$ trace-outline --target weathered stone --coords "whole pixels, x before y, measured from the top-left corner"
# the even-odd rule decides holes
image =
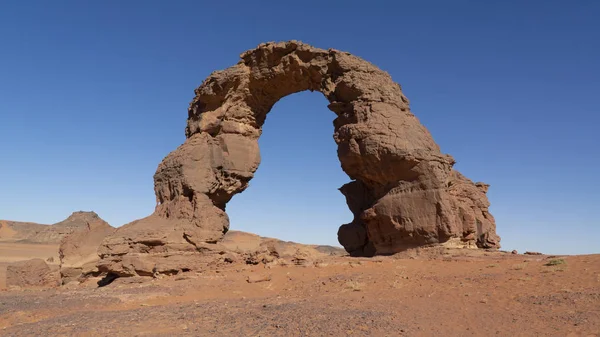
[[[58,273],[50,268],[43,259],[38,258],[34,259],[14,262],[7,266],[6,279],[6,283],[7,287],[30,288],[56,287],[59,283]]]
[[[306,90],[321,92],[330,102],[328,106],[336,115],[333,137],[338,146],[338,155],[342,168],[353,181],[340,188],[354,216],[352,223],[340,226],[338,241],[353,255],[391,254],[415,246],[443,243],[451,239],[475,243],[481,248],[498,248],[500,239],[496,234],[494,219],[488,211],[489,203],[485,194],[489,185],[474,183],[453,170],[454,158],[442,153],[428,131],[410,111],[409,101],[389,75],[368,62],[343,51],[319,49],[296,41],[280,43],[266,43],[242,54],[239,63],[227,69],[214,72],[195,91],[196,95],[189,107],[185,143],[166,157],[159,166],[154,177],[158,205],[153,215],[124,226],[105,240],[101,249],[103,260],[114,261],[117,274],[123,271],[118,265],[125,255],[163,254],[169,252],[199,250],[201,245],[218,242],[230,225],[224,208],[232,196],[245,190],[260,162],[258,139],[267,114],[276,102],[287,95]]]
[[[254,283],[267,282],[271,281],[272,277],[268,274],[262,275],[259,274],[259,275],[251,274],[253,275],[249,275],[246,280],[249,283]]]
[[[77,231],[65,237],[62,241],[59,249],[61,282],[64,286],[72,281],[76,281],[89,276],[96,277],[100,274],[95,264],[99,261],[98,249],[104,238],[116,229],[98,217],[90,220],[86,220],[86,227],[82,230]]]

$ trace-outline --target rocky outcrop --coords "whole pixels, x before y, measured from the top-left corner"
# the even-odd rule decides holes
[[[228,231],[220,242],[220,245],[225,248],[230,256],[241,259],[248,264],[294,264],[303,265],[310,264],[319,259],[329,256],[340,256],[345,254],[343,249],[330,246],[322,246],[301,244],[294,242],[278,240],[278,239],[259,236],[255,234],[237,231]]]
[[[134,259],[136,264],[154,264],[156,258],[171,259],[180,254],[208,251],[230,228],[225,206],[232,196],[245,190],[260,162],[258,140],[266,116],[274,104],[282,97],[305,90],[321,92],[330,102],[328,108],[336,114],[333,137],[338,146],[338,155],[342,168],[352,181],[340,188],[355,218],[352,222],[341,226],[338,233],[339,242],[353,255],[391,254],[412,247],[456,240],[484,248],[498,248],[500,239],[495,232],[495,223],[488,210],[487,185],[474,183],[453,170],[454,160],[450,155],[442,154],[428,131],[410,111],[409,101],[389,75],[368,62],[345,52],[332,49],[324,50],[294,41],[282,43],[266,43],[242,54],[240,62],[230,68],[212,73],[195,92],[196,96],[189,106],[185,143],[164,158],[153,177],[157,204],[155,212],[148,217],[123,226],[105,240],[100,250],[103,259],[98,265],[121,273],[124,261]]]
[[[59,283],[58,273],[50,268],[43,259],[37,259],[14,262],[7,266],[6,277],[6,283],[7,287],[30,288],[57,287]]]
[[[98,215],[94,212],[79,211],[73,213],[66,219],[60,222],[50,225],[25,222],[7,221],[0,221],[0,241],[22,242],[27,243],[54,244],[60,244],[64,237],[75,232],[86,230],[88,222],[100,219]]]
[[[278,264],[309,264],[326,257],[343,255],[343,249],[329,246],[308,245],[259,236],[254,234],[237,231],[228,231],[220,241],[214,244],[206,243],[200,244],[194,249],[187,249],[190,245],[180,247],[163,245],[159,241],[154,242],[154,249],[146,253],[140,252],[127,252],[120,255],[116,254],[106,255],[106,250],[101,253],[104,257],[97,265],[99,271],[112,277],[149,276],[156,276],[161,274],[174,275],[190,271],[199,271],[224,267],[234,263],[271,265]],[[105,243],[111,239],[107,238]]]
[[[76,231],[65,237],[62,241],[59,248],[60,266],[60,273],[62,285],[74,281],[80,281],[85,278],[91,276],[100,276],[100,273],[96,266],[97,262],[99,261],[98,248],[106,236],[114,232],[115,228],[111,227],[108,223],[98,217],[94,217],[89,219],[80,219],[80,221],[86,221],[86,228]]]
[[[337,256],[346,255],[344,250],[341,248],[325,245],[317,245],[303,244],[290,241],[285,241],[273,238],[260,236],[256,234],[233,230],[229,230],[219,243],[229,251],[245,253],[260,250],[260,247],[271,246],[280,256],[293,255],[294,252],[299,249],[306,249],[313,250],[316,256],[318,254],[322,254],[332,256]]]

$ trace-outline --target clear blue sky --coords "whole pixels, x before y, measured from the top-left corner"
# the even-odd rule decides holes
[[[533,250],[562,254],[600,253],[600,180],[600,2],[594,0],[566,1],[220,1],[15,1],[0,1],[0,218],[53,224],[77,210],[93,210],[116,227],[151,213],[155,205],[152,176],[161,159],[183,142],[187,108],[195,89],[210,72],[236,64],[240,53],[263,42],[296,39],[318,47],[342,49],[364,58],[390,73],[411,100],[411,109],[430,131],[443,150],[456,158],[458,169],[473,180],[491,183],[489,197],[504,249]],[[337,227],[352,218],[337,188],[349,180],[340,169],[332,136],[334,114],[327,109],[324,97],[317,93],[299,93],[278,101],[268,118],[260,142],[263,161],[249,188],[228,205],[232,228],[307,243],[337,244]]]

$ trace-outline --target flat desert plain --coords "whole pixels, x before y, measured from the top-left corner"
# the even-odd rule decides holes
[[[392,256],[370,258],[326,257],[315,261],[308,266],[250,265],[240,262],[224,268],[155,278],[120,278],[105,287],[98,287],[95,279],[80,285],[43,290],[0,290],[0,335],[7,336],[362,336],[600,336],[600,255],[562,256],[526,255],[465,249],[440,249],[423,249]],[[39,245],[20,247],[3,245],[0,250],[3,261],[20,257],[50,257],[54,250]]]

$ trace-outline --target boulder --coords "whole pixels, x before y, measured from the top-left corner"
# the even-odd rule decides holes
[[[116,229],[111,227],[108,223],[98,217],[88,219],[83,219],[80,221],[85,221],[85,227],[66,236],[62,241],[59,248],[60,266],[60,274],[62,284],[67,284],[72,281],[77,281],[89,276],[99,276],[100,273],[96,266],[96,264],[100,258],[98,254],[98,249],[104,238]]]
[[[25,260],[11,263],[7,266],[6,277],[6,285],[10,288],[14,287],[21,288],[35,288],[56,287],[59,283],[59,278],[58,273],[50,268],[43,259],[36,258],[38,259]]]
[[[488,185],[471,181],[453,169],[454,158],[442,153],[429,132],[410,111],[409,100],[388,74],[367,61],[342,51],[320,49],[295,41],[276,43],[266,43],[244,53],[237,64],[224,70],[213,72],[195,91],[195,97],[189,105],[185,142],[162,160],[154,176],[154,187],[157,203],[154,213],[146,218],[125,225],[105,239],[101,247],[102,265],[110,270],[112,265],[119,269],[125,259],[133,257],[139,261],[149,254],[161,254],[173,259],[175,255],[205,252],[220,240],[230,227],[225,206],[234,195],[246,189],[260,162],[258,142],[266,116],[276,102],[287,95],[306,90],[321,92],[329,102],[328,108],[336,114],[333,137],[338,146],[337,154],[342,168],[352,181],[340,188],[354,217],[353,221],[340,227],[337,238],[349,253],[356,256],[395,253],[412,247],[439,244],[453,240],[482,248],[499,248],[500,239],[495,231],[495,222],[488,210],[489,204],[486,195]]]

